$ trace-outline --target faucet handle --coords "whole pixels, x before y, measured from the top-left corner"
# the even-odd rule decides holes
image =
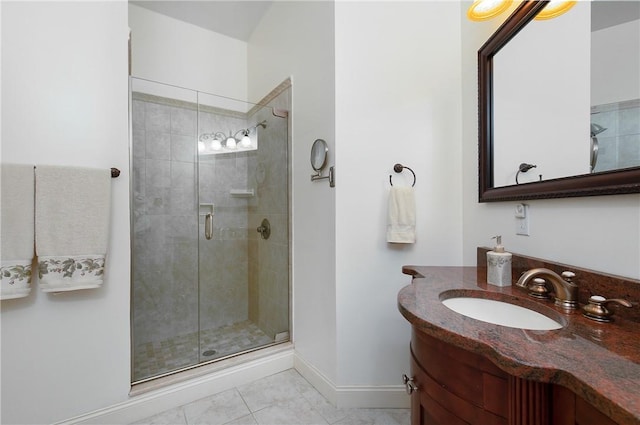
[[[572,279],[577,275],[574,272],[570,271],[563,271],[561,274],[562,278],[567,282],[569,283],[573,283]]]
[[[592,320],[603,322],[611,322],[613,313],[604,306],[609,303],[616,303],[628,308],[632,308],[632,304],[628,301],[623,299],[606,299],[601,296],[596,295],[590,297],[587,305],[582,307],[584,316]]]
[[[534,278],[532,283],[528,288],[530,296],[541,299],[549,299],[549,290],[546,285],[546,281],[542,278]]]

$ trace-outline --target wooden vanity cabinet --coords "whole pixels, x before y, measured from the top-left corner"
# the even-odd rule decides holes
[[[550,425],[617,425],[617,423],[583,399],[568,389],[560,386],[552,385],[552,408]]]
[[[411,346],[411,372],[414,384],[418,389],[411,394],[411,421],[412,425],[572,425],[612,425],[616,423],[568,389],[559,386],[526,380],[509,375],[482,356],[454,346],[432,337],[414,328]]]

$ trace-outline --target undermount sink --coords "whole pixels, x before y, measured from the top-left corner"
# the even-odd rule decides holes
[[[478,320],[490,323],[513,328],[532,330],[555,330],[563,327],[560,323],[536,311],[507,302],[490,299],[467,296],[453,296],[453,297],[442,299],[442,303],[451,310],[468,317]]]

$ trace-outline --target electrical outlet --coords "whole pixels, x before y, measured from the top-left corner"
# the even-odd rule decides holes
[[[529,236],[530,235],[528,218],[519,218],[517,219],[516,220],[516,234],[519,235]]]
[[[529,219],[530,214],[529,213],[529,209],[527,204],[518,204],[515,211],[516,223],[516,234],[519,235],[530,236]]]

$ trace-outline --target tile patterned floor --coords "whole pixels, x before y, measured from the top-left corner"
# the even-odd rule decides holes
[[[167,372],[172,371],[195,364],[201,361],[207,361],[270,344],[274,341],[261,331],[256,325],[249,321],[245,321],[220,328],[205,330],[201,332],[200,348],[198,344],[198,332],[178,336],[161,342],[140,344],[135,346],[134,353],[134,366],[133,381],[137,381]],[[215,350],[215,354],[205,356],[201,354],[209,350]]]
[[[410,425],[410,409],[339,409],[334,407],[293,368],[254,382],[225,391],[137,422],[134,425],[319,425]]]

